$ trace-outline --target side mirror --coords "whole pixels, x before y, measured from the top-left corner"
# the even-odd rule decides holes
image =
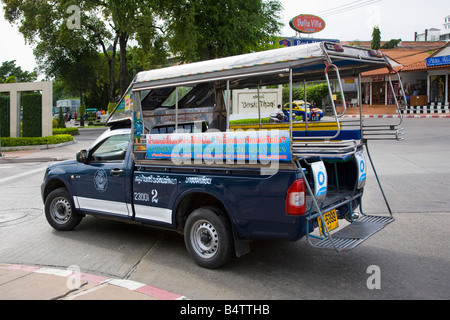
[[[88,161],[88,151],[86,150],[82,150],[78,152],[77,151],[76,158],[77,162],[83,163],[87,163]]]

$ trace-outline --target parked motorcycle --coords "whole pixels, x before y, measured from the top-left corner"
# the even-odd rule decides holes
[[[269,119],[269,123],[279,123],[288,122],[288,120],[289,118],[284,114],[271,113]]]

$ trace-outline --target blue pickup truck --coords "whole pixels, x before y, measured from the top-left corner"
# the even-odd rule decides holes
[[[234,257],[249,253],[251,241],[261,239],[279,239],[293,241],[306,237],[314,247],[339,250],[351,250],[393,221],[392,215],[375,217],[355,212],[361,203],[366,179],[366,169],[364,127],[346,130],[333,104],[334,116],[327,130],[314,130],[311,123],[307,129],[290,119],[290,125],[269,129],[230,129],[231,89],[288,83],[292,89],[292,82],[324,78],[329,81],[328,70],[330,65],[346,76],[357,76],[358,72],[390,66],[383,55],[376,52],[333,44],[322,43],[280,49],[148,71],[139,73],[108,120],[109,129],[87,150],[81,150],[73,160],[52,164],[47,168],[42,186],[42,195],[47,220],[52,227],[61,231],[74,229],[86,215],[94,215],[173,230],[183,234],[188,252],[196,263],[205,268],[218,268]],[[346,219],[350,224],[339,229],[340,219]]]

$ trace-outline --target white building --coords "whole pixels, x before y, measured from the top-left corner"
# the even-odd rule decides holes
[[[57,103],[56,108],[53,108],[53,117],[57,117],[59,113],[59,108],[61,107],[64,115],[70,112],[71,116],[72,115],[76,112],[78,112],[78,109],[80,105],[80,100],[78,99],[69,99],[65,100],[58,100]]]
[[[423,33],[415,33],[415,41],[439,41],[440,39],[441,33],[441,29],[431,28],[430,29],[426,29]]]
[[[450,41],[450,15],[449,15],[444,18],[443,29],[432,28],[428,29],[421,33],[415,32],[414,42],[415,41]]]
[[[445,18],[444,28],[443,31],[441,33],[440,40],[443,41],[450,41],[450,15],[446,17]]]

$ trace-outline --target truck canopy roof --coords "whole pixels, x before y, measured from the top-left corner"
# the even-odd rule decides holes
[[[306,80],[320,80],[324,78],[325,61],[335,64],[343,77],[356,76],[362,72],[387,66],[388,62],[382,54],[377,55],[373,51],[331,43],[323,42],[270,50],[198,62],[142,72],[138,73],[134,81],[134,90],[154,87],[184,85],[190,82],[196,82],[233,79],[242,76],[250,77],[255,73],[261,81],[261,73],[268,73],[275,80],[269,81],[265,78],[264,85],[268,82],[279,84],[282,79],[278,76],[274,77],[273,72],[294,68],[294,82]],[[290,80],[285,78],[284,83]]]
[[[290,83],[289,73],[292,68],[292,82],[315,81],[325,79],[325,68],[330,64],[335,65],[338,69],[341,77],[356,77],[362,72],[386,67],[390,68],[390,64],[381,52],[326,42],[316,43],[270,50],[216,59],[162,68],[138,73],[121,102],[123,103],[126,95],[134,91],[145,91],[182,86],[192,86],[202,83],[222,83],[224,88],[227,80],[230,89],[246,88],[259,85],[276,85]],[[115,117],[110,117],[107,121],[116,121],[125,116],[118,113]],[[329,78],[333,78],[334,71]]]

